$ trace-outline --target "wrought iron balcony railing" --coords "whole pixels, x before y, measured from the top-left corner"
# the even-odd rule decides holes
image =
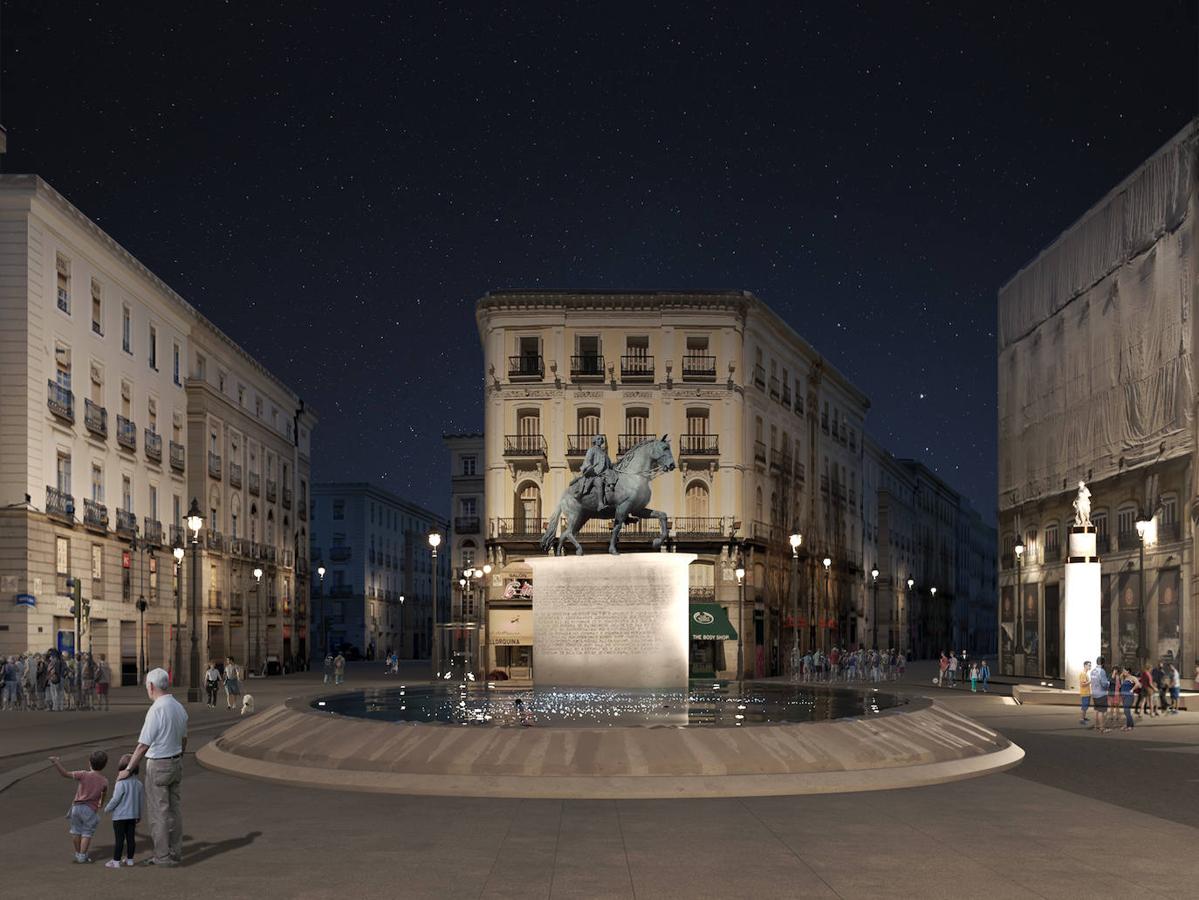
[[[183,445],[170,440],[169,445],[170,464],[171,468],[180,471],[184,470],[185,464],[185,449]]]
[[[510,457],[545,457],[547,450],[546,440],[541,433],[525,434],[505,435],[505,444],[504,455]]]
[[[208,471],[210,476],[217,479],[221,478],[221,456],[213,451],[209,451],[208,456]]]
[[[55,380],[49,380],[47,405],[51,413],[67,422],[74,423],[75,419],[74,406],[74,396],[71,390],[60,385]]]
[[[599,354],[576,355],[571,357],[571,377],[578,379],[603,379],[605,372],[604,357]]]
[[[718,436],[713,434],[702,434],[684,433],[679,436],[679,456],[719,456]]]
[[[248,490],[251,495],[258,496],[261,494],[261,476],[259,472],[250,471],[248,474]]]
[[[514,518],[498,518],[491,521],[492,536],[500,539],[519,540],[533,540],[539,538],[546,529],[546,520],[541,518],[523,517]]]
[[[143,522],[143,535],[146,542],[151,545],[160,547],[163,543],[163,528],[161,522],[148,517],[144,517]]]
[[[480,520],[478,516],[459,516],[454,518],[454,529],[455,533],[464,535],[469,534],[477,534],[480,530]]]
[[[117,432],[116,436],[118,445],[128,450],[135,452],[137,447],[136,434],[136,426],[134,422],[121,415],[117,415]]]
[[[136,516],[132,511],[118,508],[117,513],[116,531],[119,535],[130,537],[136,535],[137,529]]]
[[[623,380],[652,380],[655,375],[655,360],[653,355],[634,355],[621,356],[621,375]]]
[[[293,490],[285,485],[282,490],[282,504],[284,508],[290,509],[293,504]]]
[[[144,451],[147,458],[156,462],[161,462],[162,458],[162,436],[148,428],[144,430]]]
[[[334,562],[341,562],[348,561],[352,556],[352,547],[348,546],[335,546],[330,548],[329,555],[330,560]]]
[[[765,390],[766,384],[766,377],[764,367],[760,364],[755,364],[752,371],[752,376],[754,384],[761,389]]]
[[[539,355],[520,355],[509,357],[508,375],[510,380],[540,380],[544,378],[544,358]]]
[[[109,520],[107,508],[104,504],[88,499],[84,499],[84,526],[101,531],[107,531]]]
[[[74,500],[72,495],[53,486],[46,486],[46,513],[51,516],[73,522],[75,511]]]
[[[682,376],[684,381],[714,381],[716,376],[716,357],[713,355],[689,353],[683,357],[682,366]]]
[[[584,456],[590,447],[595,435],[581,434],[567,435],[567,448],[566,452],[567,456]]]
[[[267,502],[275,502],[277,498],[278,485],[276,480],[267,479],[265,485],[266,491],[265,491]]]
[[[228,467],[228,480],[231,487],[238,488],[242,487],[242,465],[235,462],[231,462]]]
[[[106,439],[108,435],[108,418],[107,409],[85,398],[85,414],[84,423],[87,430],[95,435]]]

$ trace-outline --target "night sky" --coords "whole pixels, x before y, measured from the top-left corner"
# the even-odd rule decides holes
[[[441,433],[481,430],[482,363],[472,309],[479,295],[496,288],[751,289],[871,396],[868,430],[897,455],[921,457],[988,515],[996,508],[995,298],[998,286],[1196,114],[1196,4],[994,3],[461,4],[122,3],[3,3],[1,120],[10,132],[5,172],[37,172],[317,408],[314,478],[375,481],[439,512],[448,508],[448,464]]]

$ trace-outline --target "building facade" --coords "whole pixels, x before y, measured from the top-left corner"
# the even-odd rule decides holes
[[[605,434],[613,458],[647,436],[669,435],[679,469],[654,481],[653,503],[671,516],[670,548],[699,556],[691,568],[691,602],[718,605],[744,637],[746,675],[778,674],[798,635],[801,646],[857,643],[866,639],[866,590],[863,575],[863,426],[869,403],[864,395],[756,297],[744,292],[563,293],[512,292],[487,294],[478,303],[477,315],[485,362],[484,482],[487,560],[494,566],[486,590],[485,667],[489,674],[519,678],[531,676],[533,661],[532,607],[536,591],[524,559],[534,552],[559,496],[577,472],[594,435]],[[691,647],[693,675],[733,674],[737,641],[731,633],[726,640],[694,640]],[[657,529],[653,520],[628,526],[621,536],[625,552],[647,549]],[[607,538],[609,522],[589,522],[580,537],[596,551]],[[787,536],[795,530],[804,535],[799,557],[794,560]],[[740,559],[747,572],[743,603],[734,572]]]
[[[451,604],[450,557],[444,540],[435,558],[427,537],[434,532],[443,538],[450,532],[447,520],[370,483],[315,483],[312,488],[310,556],[314,567],[325,571],[314,580],[311,613],[315,656],[323,656],[320,634],[327,649],[351,648],[364,658],[380,658],[392,649],[405,659],[424,659],[430,656],[435,622],[444,621]]]
[[[447,542],[452,579],[456,587],[449,620],[456,623],[477,622],[482,614],[482,568],[486,563],[484,548],[484,525],[486,518],[484,483],[484,436],[480,434],[444,435],[443,440],[450,452],[451,474],[451,526]],[[464,581],[464,573],[477,570],[478,575]]]
[[[256,667],[300,653],[307,633],[292,597],[307,595],[303,492],[308,480],[310,433],[317,420],[294,393],[36,175],[0,175],[0,216],[4,223],[0,266],[0,330],[5,345],[0,382],[0,631],[0,654],[76,645],[106,657],[125,682],[136,680],[138,668],[160,665],[174,670],[175,648],[188,642],[193,582],[200,610],[197,632],[202,658],[229,655]],[[250,504],[243,533],[229,518],[236,505],[232,466],[248,465],[238,453],[252,449],[271,480],[270,494]],[[193,497],[206,517],[196,546],[187,539],[183,524]],[[243,574],[261,568],[252,627]],[[77,581],[86,615],[77,634],[70,584]],[[171,548],[185,545],[191,549],[179,573]],[[210,425],[217,425],[216,444],[206,440]],[[175,681],[184,684],[189,670],[185,662]]]
[[[1193,121],[1046,248],[999,291],[999,524],[1001,540],[1000,641],[1002,672],[1054,678],[1062,676],[1064,556],[1078,482],[1088,484],[1101,561],[1101,645],[1093,651],[1118,664],[1134,666],[1142,660],[1171,659],[1188,680],[1197,649],[1193,529],[1196,512],[1194,477],[1196,455],[1194,346],[1199,285],[1195,264],[1196,172],[1199,120]]]

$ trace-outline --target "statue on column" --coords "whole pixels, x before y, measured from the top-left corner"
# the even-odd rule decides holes
[[[1084,481],[1080,480],[1078,484],[1078,493],[1076,498],[1073,502],[1073,508],[1075,512],[1075,527],[1088,527],[1092,526],[1091,517],[1091,494]]]

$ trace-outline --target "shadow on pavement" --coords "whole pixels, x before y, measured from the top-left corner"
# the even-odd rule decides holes
[[[200,841],[188,845],[186,834],[182,863],[185,867],[200,863],[227,852],[247,846],[264,833],[260,831],[252,831],[241,837],[231,838],[225,841],[215,842]]]

